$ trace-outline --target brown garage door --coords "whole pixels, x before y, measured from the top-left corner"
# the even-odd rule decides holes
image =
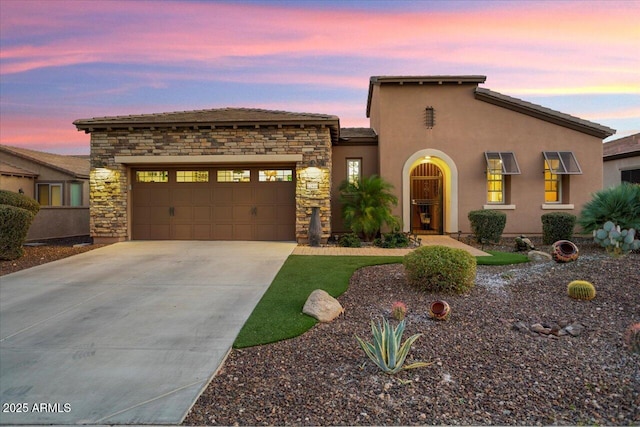
[[[132,170],[132,232],[134,240],[270,240],[295,241],[295,175],[293,167],[270,167],[235,168],[225,167],[216,168],[198,167],[170,168],[156,167]]]

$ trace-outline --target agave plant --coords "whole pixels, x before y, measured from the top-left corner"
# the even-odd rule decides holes
[[[623,182],[622,184],[612,188],[604,189],[594,194],[591,201],[587,202],[582,209],[578,222],[586,232],[591,232],[600,228],[605,222],[610,221],[614,222],[623,229],[640,229],[640,185]]]
[[[371,326],[373,337],[373,343],[367,342],[356,336],[357,341],[368,357],[383,371],[388,374],[394,374],[402,370],[410,369],[428,366],[434,363],[418,362],[403,366],[411,346],[422,334],[416,334],[408,338],[404,343],[400,344],[405,327],[405,320],[401,321],[394,330],[386,319],[383,319],[383,323],[376,324],[371,320]]]

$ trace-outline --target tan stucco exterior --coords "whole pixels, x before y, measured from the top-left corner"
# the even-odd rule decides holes
[[[542,232],[541,215],[554,210],[565,211],[577,215],[593,193],[602,187],[602,138],[588,134],[475,98],[476,83],[443,82],[397,84],[396,82],[373,84],[369,110],[372,127],[378,135],[380,166],[379,173],[395,186],[400,202],[394,213],[404,219],[404,228],[408,232],[410,207],[408,173],[416,164],[426,161],[440,163],[445,183],[444,206],[444,233],[471,232],[467,216],[469,211],[487,208],[503,210],[507,215],[505,234],[538,234]],[[485,151],[514,152],[522,173],[507,178],[510,187],[504,205],[487,205]],[[573,151],[584,173],[564,177],[562,204],[544,204],[544,168],[543,151]],[[435,112],[435,125],[429,129],[425,124],[425,107],[432,107]]]

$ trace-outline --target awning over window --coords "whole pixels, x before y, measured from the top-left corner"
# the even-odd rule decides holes
[[[546,151],[543,153],[547,167],[552,174],[583,174],[577,160],[572,152]]]
[[[487,163],[488,172],[495,174],[501,174],[505,175],[520,174],[520,170],[514,154],[513,152],[485,152],[485,156]]]

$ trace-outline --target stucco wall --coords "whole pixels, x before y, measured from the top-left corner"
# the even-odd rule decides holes
[[[30,227],[27,237],[28,241],[47,239],[89,235],[89,207],[41,207]]]
[[[0,189],[15,192],[19,192],[20,188],[24,191],[24,195],[29,197],[34,198],[35,185],[34,182],[35,182],[34,178],[28,177],[23,177],[0,175]]]
[[[635,169],[640,169],[640,156],[633,157],[630,157],[607,161],[604,162],[603,167],[603,188],[609,188],[621,184],[621,171]]]
[[[378,122],[376,130],[379,136],[380,174],[392,183],[402,198],[403,166],[412,155],[421,150],[430,149],[442,152],[454,162],[458,173],[457,193],[457,224],[450,219],[445,221],[445,232],[455,233],[459,230],[470,234],[470,225],[466,215],[472,210],[482,209],[486,203],[485,151],[514,151],[522,173],[511,177],[511,203],[516,209],[504,211],[508,216],[505,234],[539,234],[542,230],[540,216],[553,210],[543,209],[544,199],[543,151],[573,151],[583,171],[583,175],[573,175],[568,178],[570,193],[565,201],[573,209],[561,209],[578,216],[582,207],[590,198],[590,194],[602,187],[602,143],[601,139],[475,99],[473,84],[415,85],[382,84],[374,94],[373,102],[378,107],[372,110],[372,122]],[[435,126],[430,130],[424,123],[426,106],[435,108]],[[404,199],[394,213],[400,215],[408,206]],[[450,213],[454,207],[446,206]]]
[[[296,235],[299,241],[306,241],[312,207],[319,206],[324,239],[328,238],[331,228],[330,182],[331,178],[328,172],[331,168],[331,139],[329,127],[316,126],[283,126],[275,126],[204,129],[182,128],[173,129],[169,128],[101,131],[93,131],[91,135],[91,158],[93,167],[91,173],[91,235],[98,239],[111,240],[124,240],[130,238],[130,198],[128,165],[115,162],[115,156],[135,156],[156,157],[160,160],[167,156],[191,156],[214,155],[226,156],[267,155],[301,155],[303,160],[296,163],[296,176],[298,180],[296,191]],[[317,189],[307,190],[305,183],[305,171],[314,160],[322,172],[323,179]]]

